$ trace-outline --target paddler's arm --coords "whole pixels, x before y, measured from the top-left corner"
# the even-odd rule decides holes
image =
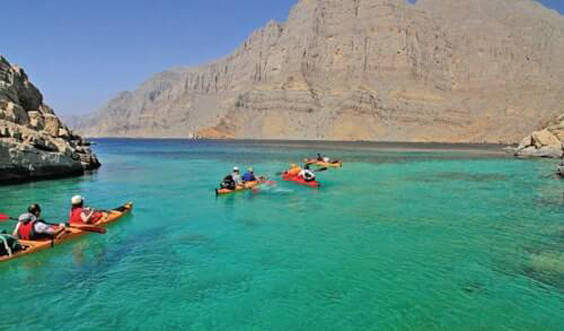
[[[88,209],[90,210],[90,212],[87,216],[83,211],[80,216],[84,223],[87,224],[88,224],[90,219],[94,213],[96,211]]]
[[[18,221],[12,235],[15,236],[17,236],[18,230],[20,225],[20,221],[19,223]]]
[[[35,225],[35,230],[37,233],[46,234],[53,236],[56,236],[66,229],[64,224],[61,224],[53,225],[42,221],[38,221]]]

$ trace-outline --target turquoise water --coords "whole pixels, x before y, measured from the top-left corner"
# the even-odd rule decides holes
[[[102,140],[94,147],[104,165],[98,172],[84,177],[0,187],[0,212],[18,215],[30,202],[41,202],[46,219],[57,222],[65,219],[72,194],[83,194],[92,206],[109,209],[130,200],[135,201],[134,213],[110,227],[106,235],[90,235],[41,253],[0,264],[0,293],[3,300],[0,330],[456,330],[564,330],[564,288],[564,182],[551,176],[557,162],[548,160],[515,160],[498,153],[498,148],[466,148],[356,144],[313,144],[288,143],[122,140]],[[317,174],[323,186],[318,190],[278,181],[278,186],[216,198],[212,190],[233,165],[254,167],[257,172],[273,176],[291,162],[319,152],[345,158],[345,167]],[[9,229],[3,222],[0,229]]]

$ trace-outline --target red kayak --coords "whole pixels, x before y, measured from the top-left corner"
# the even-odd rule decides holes
[[[306,186],[318,188],[320,185],[320,183],[319,182],[315,180],[311,181],[305,181],[302,177],[298,176],[291,176],[286,173],[285,172],[282,176],[282,179],[286,181],[292,181],[302,185],[306,185]]]

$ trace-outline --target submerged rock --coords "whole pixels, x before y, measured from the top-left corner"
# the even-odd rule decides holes
[[[39,90],[31,83],[23,69],[9,63],[4,57],[0,55],[0,184],[64,176],[82,175],[84,171],[101,167],[98,159],[87,146],[88,144],[81,137],[74,134],[60,121],[51,108],[43,103],[43,97]]]

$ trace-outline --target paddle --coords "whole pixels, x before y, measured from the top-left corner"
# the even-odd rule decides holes
[[[103,234],[105,234],[107,230],[105,228],[92,225],[85,224],[83,225],[67,225],[68,228],[72,228],[88,232]],[[11,220],[12,221],[18,221],[18,219],[9,216],[5,214],[0,213],[0,222]],[[52,225],[57,225],[55,224],[49,224]]]

